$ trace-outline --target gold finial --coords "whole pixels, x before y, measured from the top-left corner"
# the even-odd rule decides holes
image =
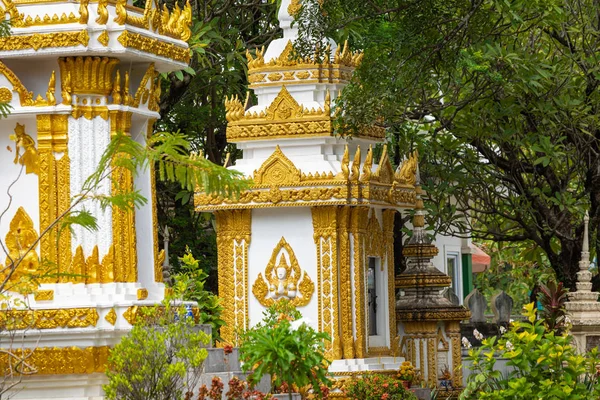
[[[180,39],[187,42],[191,36],[192,33],[190,28],[192,21],[192,9],[189,0],[187,1],[177,22],[177,29]]]
[[[356,182],[359,180],[360,170],[361,154],[360,150],[360,146],[357,146],[357,147],[352,165],[351,169],[351,173],[350,180],[354,182]]]
[[[122,102],[120,91],[121,93],[120,73],[119,69],[116,72],[115,80],[112,91],[112,99],[113,104],[121,104],[121,100]]]
[[[331,105],[331,98],[329,89],[326,89],[325,101],[324,106],[324,112],[330,115]]]
[[[107,7],[108,3],[108,0],[98,0],[98,17],[95,21],[99,24],[104,25],[108,22],[109,15]]]
[[[79,21],[80,24],[87,24],[89,19],[89,14],[88,10],[89,0],[80,0],[79,13],[80,14]]]
[[[349,172],[350,174],[349,167],[349,151],[348,144],[347,146],[346,144],[344,153],[341,164],[341,168],[343,177],[346,181],[349,177]]]
[[[362,174],[360,177],[360,181],[363,182],[368,182],[371,178],[372,173],[373,155],[372,147],[370,144],[365,161],[362,170]]]
[[[127,71],[126,70],[124,78],[123,95],[122,97],[123,105],[128,106],[130,105],[132,100],[130,95],[129,88],[129,72]]]
[[[66,105],[70,105],[72,101],[71,92],[71,75],[70,71],[67,71],[65,77],[64,81],[62,83],[61,94],[63,99],[62,104]]]
[[[127,0],[117,0],[116,3],[116,15],[117,15],[114,19],[115,22],[120,25],[124,25],[126,21],[127,17],[127,12],[126,8]]]
[[[161,12],[160,19],[161,23],[159,26],[159,34],[164,34],[168,23],[169,22],[170,14],[166,4],[163,4],[163,8]]]
[[[181,10],[177,2],[175,2],[175,6],[171,14],[167,23],[166,28],[167,33],[172,34],[176,33],[176,24],[181,14]]]
[[[55,75],[55,71],[52,71],[50,79],[48,85],[48,89],[46,93],[47,99],[47,104],[50,105],[56,105],[55,90],[56,80]]]
[[[418,152],[416,149],[410,156],[410,157],[403,162],[398,168],[395,174],[395,179],[398,183],[403,184],[415,185],[417,180],[416,174],[418,167]]]

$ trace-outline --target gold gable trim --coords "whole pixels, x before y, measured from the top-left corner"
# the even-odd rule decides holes
[[[288,184],[292,185],[300,183],[301,178],[301,174],[300,170],[296,168],[291,160],[285,156],[278,144],[274,152],[261,166],[254,174],[254,181],[256,184],[277,185],[283,185]]]
[[[7,79],[13,86],[12,91],[15,91],[19,94],[21,106],[34,106],[33,93],[27,90],[23,84],[20,80],[11,69],[8,68],[5,64],[0,61],[0,74],[4,75]]]

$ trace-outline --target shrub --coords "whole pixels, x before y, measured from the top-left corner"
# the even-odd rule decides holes
[[[495,337],[484,339],[481,347],[470,349],[468,358],[471,362],[474,373],[469,377],[467,386],[459,398],[463,400],[510,399],[572,399],[587,400],[598,399],[600,395],[600,386],[597,379],[597,366],[600,361],[596,348],[587,354],[578,354],[571,337],[566,333],[558,335],[547,326],[543,320],[537,320],[533,302],[524,307],[527,322],[514,322],[506,333],[499,340]],[[506,363],[512,369],[505,375],[495,369],[496,357],[504,357],[510,360]]]
[[[360,379],[354,380],[349,384],[345,391],[349,399],[358,400],[417,400],[416,396],[411,392],[405,389],[399,380],[391,376],[379,374],[369,374]]]
[[[107,374],[110,383],[104,385],[105,395],[108,400],[174,400],[189,399],[198,382],[204,360],[208,354],[204,347],[210,340],[209,336],[197,329],[193,322],[193,318],[186,317],[186,310],[182,307],[172,307],[169,301],[165,301],[162,307],[156,307],[144,313],[143,317],[138,319],[132,330],[110,351]]]
[[[330,340],[329,335],[317,332],[302,320],[298,311],[286,301],[279,301],[265,311],[263,321],[241,335],[240,358],[244,363],[242,367],[244,371],[253,370],[249,378],[249,382],[256,383],[266,374],[271,374],[274,386],[280,386],[285,383],[289,393],[293,392],[293,386],[302,387],[311,385],[314,391],[321,393],[321,385],[329,386],[330,382],[327,376],[327,370],[329,363],[325,357],[325,340]]]

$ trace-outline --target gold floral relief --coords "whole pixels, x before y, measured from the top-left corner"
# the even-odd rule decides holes
[[[127,31],[123,31],[118,38],[119,43],[124,47],[131,48],[144,52],[186,63],[190,62],[190,50],[186,47],[182,47],[156,39]]]
[[[26,329],[84,328],[96,326],[99,317],[96,308],[65,308],[63,309],[22,310],[0,311],[0,328],[5,329],[19,330]]]
[[[104,373],[108,362],[109,346],[102,346],[100,347],[89,347],[85,348],[73,347],[60,348],[56,347],[51,348],[47,347],[32,349],[22,349],[10,350],[16,355],[18,360],[25,358],[31,369],[27,369],[23,372],[32,373],[36,375],[54,375],[81,374]],[[8,365],[11,361],[9,358],[9,353],[0,351],[0,365]],[[12,358],[13,363],[16,360]]]
[[[104,318],[108,322],[112,325],[114,326],[116,322],[117,318],[117,315],[113,307],[110,310]]]
[[[252,292],[262,306],[268,307],[281,299],[286,299],[296,306],[306,306],[310,301],[314,292],[314,284],[306,272],[300,268],[293,250],[283,237],[274,249],[269,262],[266,267],[264,274],[260,273],[257,278],[252,287]]]
[[[10,51],[30,49],[37,50],[45,48],[57,48],[81,46],[87,46],[89,41],[89,36],[86,29],[81,31],[46,33],[36,33],[32,35],[18,35],[0,38],[0,48],[4,51]]]
[[[5,87],[1,87],[0,90],[0,103],[10,103],[12,100],[12,90],[9,90],[11,89]]]
[[[38,290],[34,293],[34,297],[35,301],[52,301],[54,298],[54,290]]]
[[[254,182],[257,184],[276,185],[291,184],[296,184],[300,182],[301,176],[300,171],[296,168],[291,160],[285,156],[278,144],[274,152],[261,166],[254,174]]]

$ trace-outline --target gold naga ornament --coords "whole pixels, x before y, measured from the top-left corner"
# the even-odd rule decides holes
[[[269,262],[265,270],[264,278],[261,272],[252,287],[252,292],[262,306],[268,307],[283,299],[289,300],[292,305],[297,306],[306,306],[310,301],[314,292],[314,284],[306,272],[300,269],[298,262],[292,248],[283,237],[273,251]]]

